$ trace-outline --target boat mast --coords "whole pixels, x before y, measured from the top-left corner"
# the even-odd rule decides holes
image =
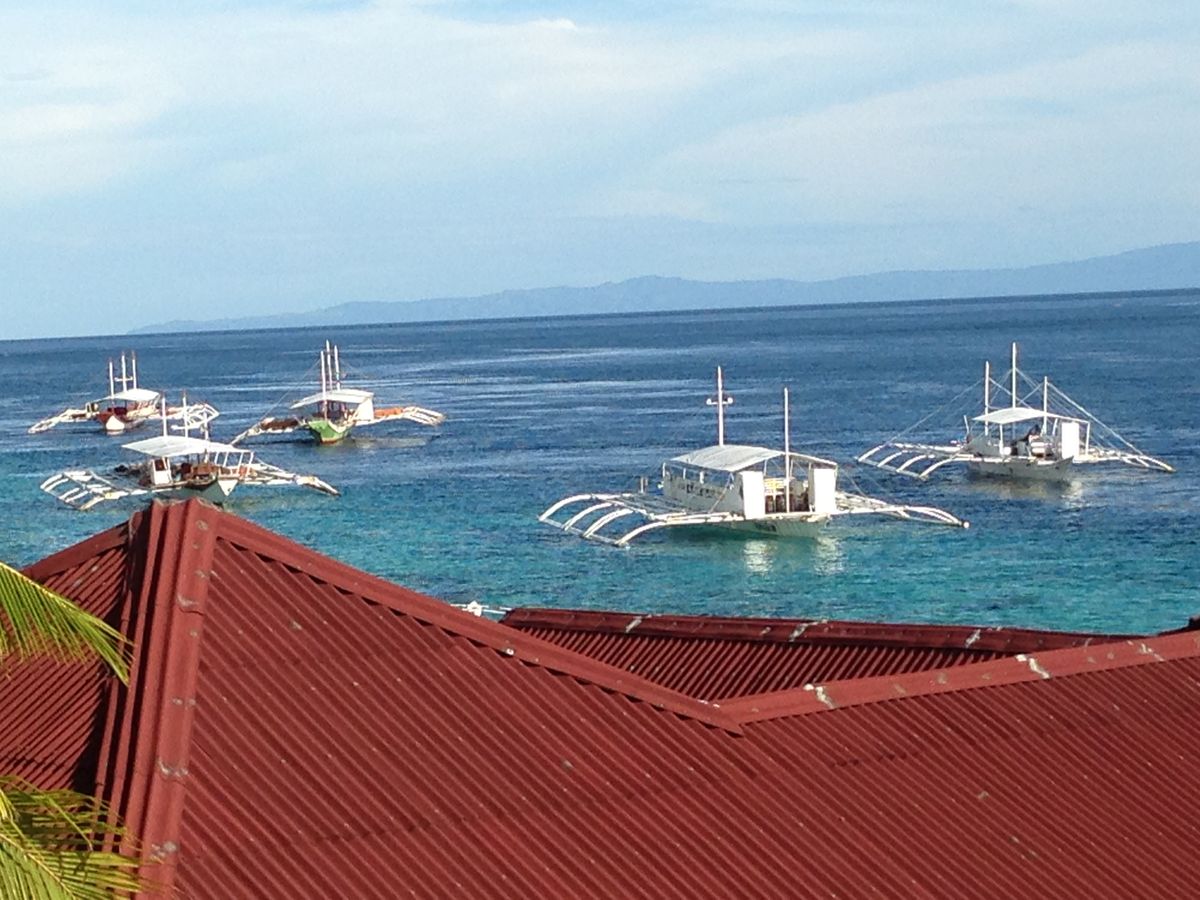
[[[131,375],[132,381],[131,387],[136,389],[138,387],[137,380],[137,374],[136,353],[132,351],[130,353],[132,371]]]
[[[125,353],[121,353],[121,375],[120,382],[122,386],[122,390],[127,390],[129,383],[127,372],[127,362]]]
[[[1017,401],[1017,391],[1018,387],[1017,382],[1017,345],[1014,341],[1011,346],[1011,385],[1010,389],[1011,399],[1011,407],[1016,408],[1018,404]]]
[[[987,418],[990,411],[990,384],[991,380],[990,371],[990,360],[985,360],[985,367],[983,391],[983,405],[984,423],[983,430],[985,439],[989,436],[989,426]]]
[[[785,497],[785,512],[791,513],[790,504],[791,461],[790,450],[789,393],[789,389],[785,386],[783,390],[784,448],[785,462],[785,481],[784,485]]]
[[[341,389],[341,377],[339,353],[337,345],[333,345],[333,368],[332,387],[335,389]]]
[[[724,445],[724,406],[733,402],[733,398],[725,396],[723,388],[723,377],[722,368],[718,366],[716,372],[717,394],[716,399],[710,398],[705,401],[707,405],[717,405],[718,430],[718,445]]]
[[[108,361],[108,371],[110,388],[109,395],[111,397],[116,393],[115,389],[114,368],[114,363],[112,357]]]
[[[1048,376],[1043,376],[1043,414],[1041,430],[1044,435],[1048,428],[1048,391],[1049,387]]]
[[[329,345],[327,341],[325,349],[320,353],[320,368],[322,405],[324,405],[328,388],[327,381],[328,381],[327,370],[327,359],[329,352]]]

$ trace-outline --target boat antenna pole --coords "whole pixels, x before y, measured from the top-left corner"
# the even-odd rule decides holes
[[[160,403],[162,426],[162,437],[168,437],[168,412],[166,395],[164,393],[161,397]]]
[[[715,400],[711,398],[707,399],[706,405],[717,405],[718,431],[718,445],[724,445],[724,406],[733,403],[733,397],[724,395],[722,367],[718,366],[716,372],[717,396]]]
[[[785,469],[785,480],[784,484],[785,496],[785,512],[790,513],[791,475],[790,432],[789,407],[789,389],[785,386],[783,390],[784,441]]]
[[[1011,346],[1011,385],[1010,389],[1011,399],[1011,407],[1016,408],[1018,404],[1017,401],[1017,394],[1018,386],[1017,381],[1018,377],[1017,360],[1017,343],[1013,342]]]
[[[990,412],[990,391],[991,377],[990,360],[985,360],[985,369],[983,391],[983,404],[984,422],[983,429],[985,440],[989,435],[989,426],[987,417]]]
[[[329,344],[327,340],[325,349],[320,353],[321,401],[322,412],[326,412],[327,399],[326,401],[328,375],[327,377],[327,359],[329,352]]]

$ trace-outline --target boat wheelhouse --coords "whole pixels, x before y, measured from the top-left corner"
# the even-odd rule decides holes
[[[354,428],[373,426],[384,422],[403,419],[430,427],[440,425],[445,419],[444,414],[424,407],[410,405],[379,408],[375,406],[375,394],[371,391],[343,386],[343,376],[338,347],[327,342],[319,353],[320,391],[290,403],[291,414],[280,416],[266,416],[234,438],[232,443],[236,444],[246,439],[266,435],[282,435],[304,430],[319,444],[337,443],[349,437]]]
[[[135,462],[119,465],[104,474],[86,469],[65,470],[46,479],[40,486],[42,490],[69,506],[85,511],[103,502],[148,495],[195,496],[218,504],[225,502],[239,486],[297,486],[310,488],[326,494],[337,495],[337,490],[316,476],[296,474],[258,460],[253,450],[213,441],[206,437],[195,437],[188,434],[168,434],[165,418],[163,434],[123,445],[124,449],[140,456]]]
[[[664,528],[707,527],[754,535],[790,538],[814,536],[836,517],[874,515],[967,528],[968,523],[937,507],[907,505],[838,489],[838,465],[835,461],[791,451],[788,421],[788,391],[784,389],[784,449],[724,442],[724,409],[733,399],[724,394],[722,370],[717,368],[717,399],[707,401],[717,407],[718,444],[670,458],[662,464],[658,491],[650,492],[644,478],[641,491],[630,493],[579,493],[561,499],[541,513],[540,521],[588,539],[624,546],[646,533]]]
[[[1171,473],[1175,469],[1164,461],[1142,451],[1065,394],[1046,377],[1036,381],[1018,368],[1018,344],[1012,343],[1010,370],[994,380],[990,362],[985,362],[982,384],[982,409],[962,415],[963,437],[944,443],[918,441],[919,431],[933,415],[858,456],[858,462],[924,480],[947,465],[962,464],[973,474],[1028,480],[1067,481],[1079,475],[1079,467],[1102,463],[1121,463],[1143,470]],[[974,386],[961,393],[948,407],[974,390]]]

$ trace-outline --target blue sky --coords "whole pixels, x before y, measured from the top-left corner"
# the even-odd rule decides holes
[[[715,280],[778,277],[808,280],[900,268],[966,268],[1030,265],[1200,237],[1200,8],[1188,3],[1031,0],[1008,2],[878,2],[552,3],[123,2],[55,4],[0,2],[0,287],[6,308],[0,338],[120,332],[153,322],[305,310],[351,301],[473,295],[511,288],[591,284],[648,274]]]

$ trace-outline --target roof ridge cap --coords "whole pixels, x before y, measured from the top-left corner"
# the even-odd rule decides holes
[[[834,681],[742,697],[718,705],[743,724],[830,711],[875,703],[1065,677],[1200,656],[1200,632],[1184,632],[1077,647],[1068,647],[925,671]]]

